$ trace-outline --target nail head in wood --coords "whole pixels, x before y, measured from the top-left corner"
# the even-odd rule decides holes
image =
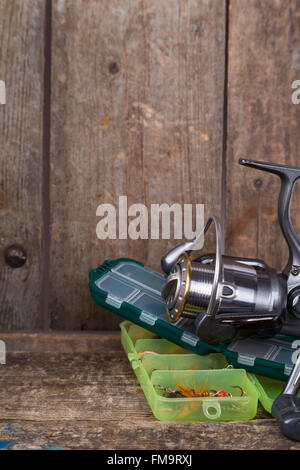
[[[21,267],[26,263],[27,259],[27,255],[25,249],[19,245],[14,244],[6,248],[4,252],[4,256],[6,264],[12,268],[17,268]]]

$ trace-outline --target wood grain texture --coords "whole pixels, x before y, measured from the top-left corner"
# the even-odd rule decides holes
[[[99,240],[96,236],[96,226],[100,219],[96,215],[96,207],[102,203],[113,203],[117,208],[120,194],[128,196],[128,206],[134,203],[143,203],[149,208],[152,203],[204,203],[206,215],[212,212],[221,215],[221,202],[224,59],[225,4],[222,0],[204,1],[136,0],[132,1],[106,0],[73,1],[55,0],[53,4],[52,40],[51,217],[51,327],[57,329],[110,329],[117,326],[119,319],[114,315],[103,311],[91,301],[88,286],[88,272],[106,259],[123,256],[132,257],[158,269],[161,256],[175,243],[171,234],[171,240]]]
[[[70,333],[35,335],[35,340],[31,334],[11,334],[0,335],[9,345],[6,365],[1,365],[0,384],[0,429],[1,441],[9,441],[7,447],[11,449],[30,449],[49,448],[74,449],[224,449],[300,449],[300,444],[288,440],[282,436],[276,423],[269,415],[260,409],[257,419],[246,422],[207,422],[199,423],[161,422],[154,418],[125,354],[120,348],[120,335],[83,334]],[[107,346],[108,338],[113,345],[110,350]]]
[[[253,0],[231,0],[229,18],[229,48],[228,107],[227,180],[227,248],[229,254],[252,257],[259,257],[277,269],[284,268],[288,258],[288,251],[277,221],[277,201],[280,184],[279,178],[254,169],[241,167],[238,163],[238,157],[246,157],[251,159],[300,166],[299,148],[300,144],[300,105],[293,104],[291,98],[293,81],[300,78],[299,52],[300,36],[300,2],[289,0],[279,1],[268,0],[264,2]],[[296,230],[300,236],[300,186],[296,185],[292,203],[292,219]]]
[[[0,328],[12,329],[39,328],[41,311],[41,270],[42,176],[42,134],[41,115],[43,107],[43,58],[44,36],[44,2],[40,0],[22,1],[0,0],[0,79],[6,82],[6,105],[0,105],[0,210],[1,225],[0,248]],[[5,248],[18,243],[25,251],[27,256],[27,262],[21,267],[14,269],[6,264],[4,258]]]
[[[15,419],[17,420],[0,420],[1,441],[7,441],[7,450],[27,449],[71,450],[84,449],[111,450],[171,450],[175,451],[188,450],[300,450],[299,443],[288,440],[281,435],[278,427],[273,420],[268,419],[251,422],[211,423],[174,423],[157,421],[150,417],[144,417],[130,416],[130,421],[119,418],[116,410],[113,420],[100,419],[96,420],[54,420],[44,421]]]
[[[57,353],[87,353],[93,351],[102,352],[103,350],[116,351],[123,351],[120,339],[120,333],[112,332],[102,332],[94,331],[84,332],[78,331],[66,332],[62,331],[58,332],[53,331],[15,332],[4,332],[2,331],[0,335],[5,344],[7,352],[15,352],[50,353],[54,351]]]

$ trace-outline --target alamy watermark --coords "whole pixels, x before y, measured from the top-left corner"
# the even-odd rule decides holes
[[[0,80],[0,104],[6,104],[6,93],[5,82],[2,80]]]
[[[6,364],[6,345],[4,341],[2,340],[0,340],[0,364]]]
[[[180,239],[193,240],[200,233],[204,226],[204,204],[183,204],[175,203],[171,205],[165,203],[159,204],[151,204],[149,209],[146,205],[139,203],[133,204],[128,207],[127,196],[119,196],[119,202],[117,208],[114,204],[106,203],[100,204],[96,210],[96,216],[101,218],[96,227],[96,234],[99,239],[125,239],[129,238],[134,240],[143,239]],[[202,249],[204,240],[202,236],[193,249]]]
[[[300,103],[300,80],[296,80],[292,82],[291,88],[296,90],[291,94],[292,103],[297,105],[298,104]]]

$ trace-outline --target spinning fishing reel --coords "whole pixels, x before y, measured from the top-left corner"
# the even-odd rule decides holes
[[[270,267],[263,260],[224,256],[222,242],[223,238],[221,226],[215,217],[209,218],[202,232],[194,241],[181,244],[170,251],[161,260],[162,269],[168,276],[161,295],[166,301],[168,319],[172,322],[176,322],[182,317],[194,319],[197,334],[200,339],[209,343],[227,342],[246,333],[257,332],[268,334],[278,332],[300,336],[300,242],[295,233],[290,220],[289,209],[294,184],[300,176],[300,168],[241,159],[240,164],[276,174],[281,178],[281,188],[278,204],[278,217],[282,232],[289,248],[289,259],[282,273]],[[216,240],[216,252],[212,255],[205,255],[194,259],[190,256],[195,252],[194,248],[213,224],[215,228]]]

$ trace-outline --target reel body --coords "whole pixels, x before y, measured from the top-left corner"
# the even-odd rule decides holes
[[[218,301],[218,310],[216,317],[219,322],[239,328],[276,328],[280,322],[279,317],[285,307],[287,292],[287,286],[283,275],[260,261],[226,256],[222,256],[222,280],[220,284]],[[186,253],[180,256],[172,269],[162,294],[167,304],[167,314],[170,321],[177,321],[181,316],[196,320],[199,315],[198,323],[202,314],[206,312],[211,298],[215,271],[215,264],[213,255],[207,255],[192,261]],[[201,339],[212,342],[211,332],[205,332],[202,324]]]
[[[286,334],[300,335],[300,243],[293,229],[289,214],[290,201],[294,183],[300,176],[300,168],[241,159],[240,164],[271,172],[280,176],[282,184],[278,204],[278,215],[281,229],[289,247],[289,259],[287,265],[282,272],[275,271],[262,260],[224,256],[222,246],[222,229],[215,216],[209,219],[203,231],[194,242],[180,244],[162,258],[162,269],[168,276],[161,295],[166,301],[168,319],[174,323],[182,317],[194,319],[198,336],[201,340],[211,343],[229,341],[238,336],[255,332],[266,334],[273,334],[280,331]],[[216,234],[216,253],[192,259],[193,248],[210,227],[213,221]]]

